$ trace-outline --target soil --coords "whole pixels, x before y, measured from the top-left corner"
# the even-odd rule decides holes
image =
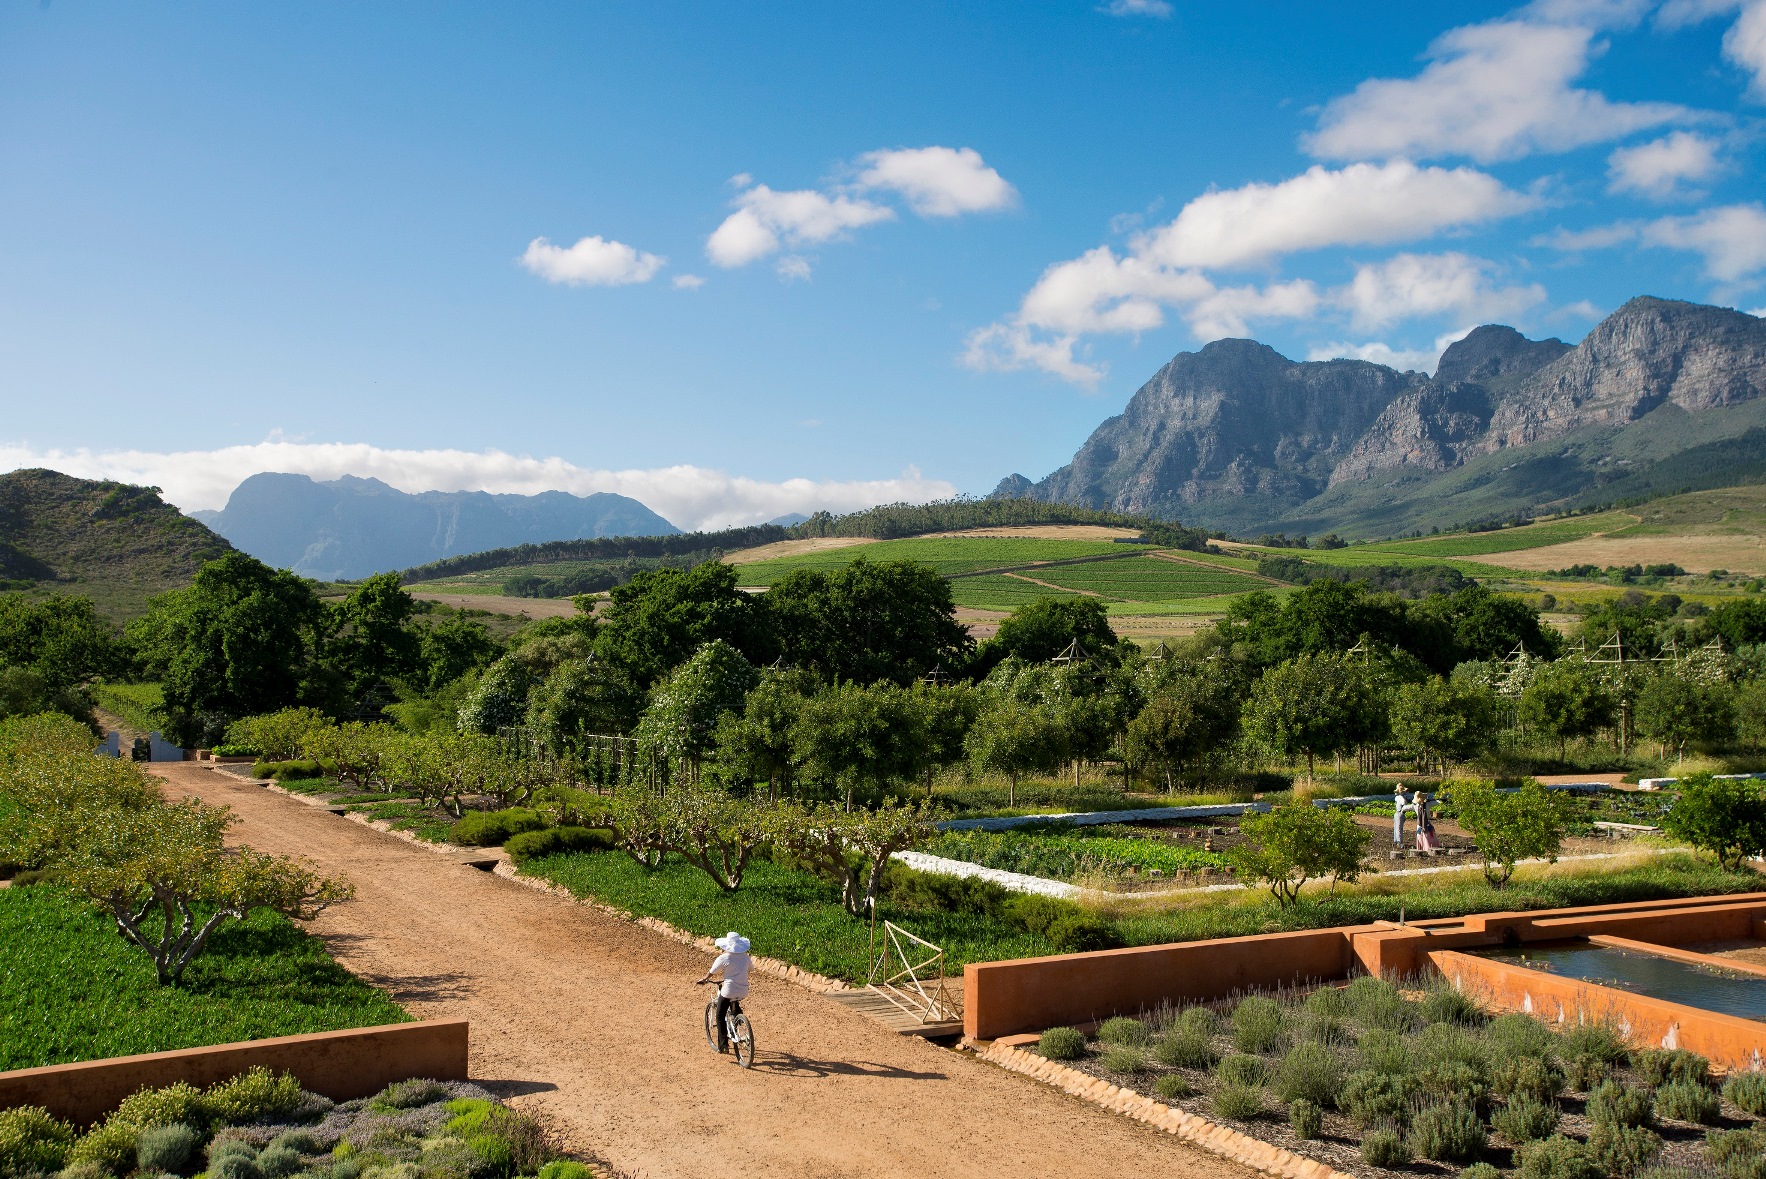
[[[874,543],[874,538],[864,537],[822,537],[782,541],[725,554],[718,559],[725,564],[750,564],[836,549]]]
[[[473,1078],[524,1106],[550,1114],[572,1145],[628,1175],[750,1178],[757,1175],[836,1179],[921,1173],[948,1176],[1056,1175],[1118,1179],[1124,1174],[1158,1174],[1190,1179],[1252,1179],[1254,1172],[1146,1127],[954,1051],[894,1033],[807,990],[757,974],[749,1003],[760,1051],[754,1069],[745,1071],[705,1046],[700,1017],[708,992],[691,984],[710,964],[705,955],[624,920],[465,865],[316,807],[192,763],[152,765],[170,790],[229,805],[241,819],[235,837],[265,852],[303,855],[356,883],[357,899],[324,912],[310,927],[345,967],[388,991],[416,1017],[471,1019]]]
[[[1455,559],[1523,570],[1548,571],[1586,563],[1601,567],[1673,563],[1697,574],[1719,569],[1756,574],[1766,571],[1766,539],[1756,535],[1640,535],[1636,536],[1596,536],[1555,545],[1517,551],[1463,556]]]

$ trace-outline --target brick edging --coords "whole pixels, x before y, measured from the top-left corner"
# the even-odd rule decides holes
[[[473,848],[425,840],[409,832],[398,830],[384,820],[374,820],[359,812],[348,811],[342,817],[436,854],[452,857],[475,852],[503,856],[492,870],[493,874],[533,889],[585,905],[611,917],[641,926],[672,940],[709,953],[719,952],[710,938],[692,934],[658,918],[639,916],[602,901],[578,896],[566,888],[538,878],[521,875],[500,849]],[[845,981],[814,973],[780,960],[754,955],[751,959],[751,968],[816,993],[853,990]],[[330,803],[307,800],[313,797],[293,793],[272,782],[259,781],[267,789],[308,805],[329,809]]]
[[[1040,1056],[995,1042],[979,1043],[965,1040],[963,1045],[981,1059],[1052,1086],[1073,1096],[1135,1119],[1213,1153],[1283,1179],[1356,1179],[1319,1161],[1270,1144]]]

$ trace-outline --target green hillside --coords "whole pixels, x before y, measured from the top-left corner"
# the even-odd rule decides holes
[[[157,489],[105,481],[82,480],[44,469],[27,469],[0,475],[0,576],[6,589],[40,593],[69,593],[91,597],[100,611],[118,622],[143,613],[150,596],[186,584],[202,564],[231,550],[229,543],[161,499]]]

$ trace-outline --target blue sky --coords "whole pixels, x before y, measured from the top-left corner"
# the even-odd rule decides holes
[[[259,469],[376,475],[404,488],[623,490],[685,526],[743,523],[790,511],[987,490],[1005,473],[1047,474],[1171,355],[1224,335],[1253,335],[1297,359],[1349,354],[1426,370],[1456,333],[1492,320],[1573,341],[1630,295],[1648,293],[1765,311],[1766,0],[1547,0],[1534,4],[1207,4],[1152,0],[938,4],[134,5],[54,2],[0,5],[0,469],[32,464],[159,484],[185,509],[219,506],[238,479]]]

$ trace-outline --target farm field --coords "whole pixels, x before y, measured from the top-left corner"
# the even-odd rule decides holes
[[[860,554],[871,561],[912,560],[926,564],[948,577],[956,574],[1096,556],[1121,555],[1126,547],[1109,541],[1000,537],[946,536],[879,541],[856,548],[824,549],[776,559],[738,565],[740,583],[749,586],[769,586],[799,568],[828,570],[843,567]]]
[[[1228,569],[1215,571],[1150,556],[1137,556],[1124,559],[1036,571],[1034,575],[1037,579],[1063,588],[1123,601],[1151,602],[1248,592],[1269,587],[1267,581]]]

